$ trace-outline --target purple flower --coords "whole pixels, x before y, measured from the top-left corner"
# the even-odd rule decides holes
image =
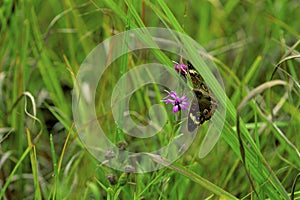
[[[174,114],[182,110],[187,110],[190,104],[188,100],[190,99],[184,95],[181,97],[179,97],[177,93],[174,91],[169,92],[165,90],[168,94],[169,95],[162,99],[161,101],[166,103],[166,104],[170,103],[174,106],[173,107],[172,111]],[[177,119],[177,114],[176,116],[176,121]]]
[[[180,64],[176,63],[174,65],[174,69],[179,72],[183,75],[186,76],[187,74],[187,66],[182,62],[178,63]]]

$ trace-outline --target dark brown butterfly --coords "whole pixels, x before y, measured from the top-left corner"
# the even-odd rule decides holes
[[[192,132],[196,129],[195,128],[211,118],[217,108],[217,102],[212,93],[205,83],[203,78],[201,76],[195,69],[192,64],[188,61],[188,74],[190,75],[191,81],[193,85],[193,91],[195,95],[195,97],[192,102],[189,112],[188,117],[188,131]]]

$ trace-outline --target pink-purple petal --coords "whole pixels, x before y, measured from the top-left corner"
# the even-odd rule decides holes
[[[179,111],[179,106],[177,105],[175,105],[172,110],[173,113],[175,113]]]
[[[175,100],[167,99],[165,102],[167,103],[165,104],[170,103],[174,105],[175,105]]]

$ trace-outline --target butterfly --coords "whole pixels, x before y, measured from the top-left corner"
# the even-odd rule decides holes
[[[191,81],[193,85],[193,91],[195,95],[195,97],[192,101],[188,116],[188,131],[192,132],[193,131],[200,125],[211,118],[215,112],[217,108],[217,102],[213,94],[210,89],[209,89],[205,83],[203,78],[202,77],[195,69],[192,64],[188,61],[188,69],[187,71],[191,79]]]

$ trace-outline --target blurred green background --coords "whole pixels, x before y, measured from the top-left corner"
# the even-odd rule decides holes
[[[241,1],[235,0],[222,1],[216,0],[207,1],[201,0],[166,1],[134,0],[117,1],[105,0],[84,1],[78,0],[19,1],[1,0],[0,5],[0,182],[0,199],[235,199],[300,199],[299,173],[300,169],[300,116],[299,112],[300,98],[299,70],[300,12],[300,2],[296,0]],[[88,153],[79,139],[72,120],[71,101],[71,93],[74,79],[82,62],[92,49],[104,40],[123,31],[144,26],[170,28],[187,34],[204,47],[212,57],[222,75],[228,100],[226,121],[221,138],[211,153],[203,159],[198,159],[198,147],[201,143],[200,136],[186,153],[172,165],[159,171],[143,174],[128,174],[110,169],[101,164]],[[102,85],[97,86],[99,121],[106,125],[114,143],[125,140],[120,131],[112,125],[111,113],[105,104],[111,97],[106,92],[132,64],[147,63],[152,55],[137,52],[137,55],[130,55],[119,62],[120,69],[107,71]],[[133,103],[132,109],[144,115],[152,99],[139,97],[146,91],[139,91]],[[241,107],[239,114],[241,122],[239,132],[237,125],[237,109],[243,98],[252,96],[252,99]],[[107,179],[108,174],[115,176],[116,184]],[[276,82],[273,88],[270,81],[276,79],[282,82]],[[144,89],[155,91],[152,87]]]

